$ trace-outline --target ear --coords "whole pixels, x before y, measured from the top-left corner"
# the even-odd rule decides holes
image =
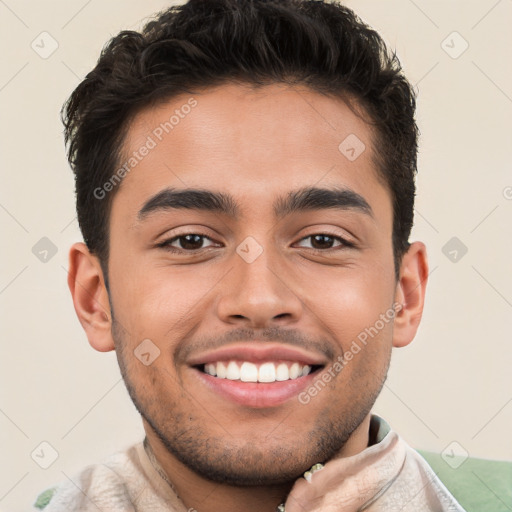
[[[86,333],[89,342],[92,347],[101,352],[114,350],[114,343],[111,333],[111,314],[107,291],[102,270],[98,258],[92,254],[84,243],[76,243],[71,248],[69,254],[69,262],[68,285],[72,295],[75,310],[79,320]]]
[[[428,278],[428,267],[426,249],[425,245],[421,242],[415,242],[410,245],[408,250],[403,257],[400,268],[400,273],[395,295],[395,303],[401,305],[401,309],[397,311],[394,322],[393,347],[402,347],[407,345],[412,341],[415,336],[421,320],[424,305],[425,291]]]

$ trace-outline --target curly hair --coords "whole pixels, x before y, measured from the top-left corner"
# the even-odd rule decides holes
[[[88,250],[97,255],[106,274],[109,248],[109,218],[114,189],[106,197],[98,198],[94,191],[111,178],[119,162],[130,120],[141,110],[178,95],[232,82],[246,83],[257,87],[277,83],[305,86],[316,92],[353,101],[365,114],[374,134],[374,157],[378,174],[389,188],[393,206],[393,247],[396,272],[407,247],[413,220],[418,131],[415,120],[415,95],[403,72],[396,54],[389,51],[378,33],[365,24],[348,8],[338,3],[318,0],[189,0],[186,4],[170,7],[148,22],[141,31],[122,31],[105,45],[96,66],[77,87],[61,110],[69,161],[75,175],[77,216]]]

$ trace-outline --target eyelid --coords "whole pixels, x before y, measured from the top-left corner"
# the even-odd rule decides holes
[[[346,229],[340,228],[336,226],[315,224],[307,226],[300,230],[298,237],[299,241],[312,237],[320,235],[328,236],[339,240],[347,245],[355,246],[359,243],[359,238]]]
[[[362,229],[357,229],[357,225],[348,222],[340,223],[338,219],[332,219],[333,223],[326,219],[322,222],[319,218],[319,221],[312,221],[311,223],[299,225],[296,226],[295,237],[302,239],[308,236],[319,235],[321,234],[339,238],[344,240],[348,243],[358,244],[361,240],[357,233]]]
[[[204,232],[202,228],[196,229],[190,227],[181,233],[179,232],[167,237],[161,241],[156,243],[155,247],[171,251],[186,253],[198,253],[209,248],[222,246],[223,244]],[[309,248],[316,251],[323,252],[333,251],[345,248],[352,248],[356,247],[356,243],[345,236],[335,233],[328,229],[321,230],[321,228],[300,238],[292,245],[296,245],[306,240],[319,235],[326,236],[332,238],[340,244],[326,249],[317,249],[313,247]],[[189,235],[195,235],[211,242],[211,245],[197,249],[185,249],[171,245],[179,239]],[[303,246],[298,246],[304,248],[308,248]]]
[[[167,226],[164,230],[160,231],[154,236],[154,240],[160,240],[158,239],[167,240],[179,236],[183,236],[191,234],[195,234],[211,238],[219,235],[215,230],[206,225],[198,223],[185,223],[180,225],[176,225],[172,227]]]
[[[215,240],[210,236],[198,231],[191,230],[187,230],[182,233],[178,233],[166,238],[159,242],[157,242],[156,247],[166,250],[179,252],[186,253],[198,253],[203,250],[210,248],[210,247],[219,246],[220,243]],[[207,240],[213,243],[206,247],[202,247],[199,249],[184,249],[179,247],[175,247],[171,245],[173,243],[183,237],[189,236],[187,235],[195,235]]]
[[[337,246],[326,249],[317,249],[313,247],[309,248],[316,251],[325,252],[335,250],[341,248],[350,248],[355,247],[355,243],[340,235],[322,231],[316,232],[305,236],[300,238],[297,243],[301,242],[307,239],[320,235],[327,236],[334,239],[341,243]]]

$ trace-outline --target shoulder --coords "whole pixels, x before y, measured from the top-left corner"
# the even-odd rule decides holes
[[[412,510],[428,510],[425,504],[436,504],[436,510],[459,512],[464,512],[464,510],[436,473],[418,451],[409,446],[402,438],[401,442],[405,448],[406,452],[406,458],[400,476],[400,483],[409,490],[413,490],[413,495],[410,503],[413,507]]]
[[[370,431],[370,450],[383,451],[387,449],[399,459],[400,465],[398,473],[378,495],[380,507],[384,506],[384,510],[393,509],[399,504],[404,512],[411,510],[415,512],[435,509],[435,510],[455,512],[465,512],[460,505],[425,459],[415,450],[382,419],[374,415],[371,420]]]
[[[87,466],[79,473],[74,475],[56,486],[43,491],[37,498],[34,504],[35,510],[42,510],[46,512],[62,512],[72,510],[88,511],[93,510],[124,510],[128,512],[133,510],[132,499],[133,488],[138,486],[141,479],[137,461],[137,451],[140,443],[122,452],[115,453],[101,463]]]

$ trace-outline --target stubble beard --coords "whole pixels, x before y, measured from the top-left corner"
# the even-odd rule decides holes
[[[112,335],[114,339],[119,367],[128,392],[136,408],[170,454],[195,473],[212,482],[239,487],[268,486],[284,485],[294,481],[315,463],[324,463],[337,455],[343,448],[354,432],[368,415],[385,381],[390,362],[380,376],[373,374],[374,382],[365,391],[365,396],[354,399],[351,410],[334,412],[328,406],[320,412],[307,432],[291,437],[288,428],[288,439],[276,433],[281,430],[277,423],[275,429],[269,428],[274,434],[258,437],[256,433],[242,442],[232,437],[227,430],[216,436],[207,430],[207,424],[216,423],[215,417],[209,417],[208,422],[194,414],[199,405],[183,388],[174,397],[169,397],[168,403],[163,403],[157,391],[152,396],[146,392],[155,388],[158,382],[168,381],[169,374],[155,366],[149,369],[149,378],[138,382],[132,378],[138,370],[131,371],[138,362],[131,351],[127,349],[130,345],[121,326],[116,322],[112,312]],[[297,401],[297,408],[305,406]],[[127,360],[131,354],[132,361]]]

